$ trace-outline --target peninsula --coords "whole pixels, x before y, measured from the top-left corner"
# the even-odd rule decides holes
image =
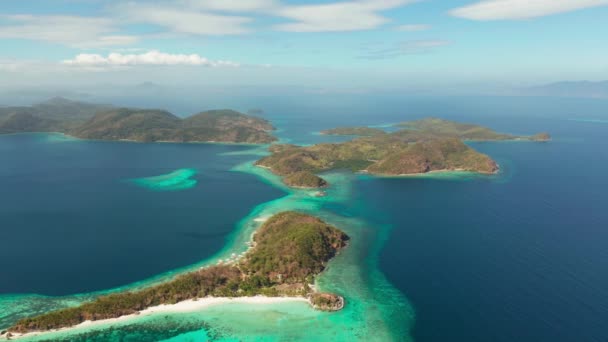
[[[178,276],[170,281],[137,291],[111,294],[73,308],[68,308],[21,320],[7,331],[12,334],[21,334],[39,331],[45,331],[74,326],[86,321],[97,321],[135,314],[152,307],[174,304],[199,298],[216,297],[230,298],[239,297],[250,297],[260,295],[274,297],[283,296],[299,298],[307,298],[310,305],[319,310],[332,311],[340,310],[344,304],[344,299],[336,294],[315,292],[309,284],[314,282],[315,277],[325,269],[327,262],[346,246],[349,237],[338,229],[313,216],[296,212],[282,212],[268,219],[254,235],[253,247],[238,261],[208,267],[189,273]]]
[[[212,142],[265,144],[277,140],[269,133],[275,128],[266,120],[258,117],[247,115],[228,109],[202,112],[183,119],[167,111],[146,109],[118,108],[107,105],[99,105],[67,100],[62,98],[56,98],[30,107],[12,107],[0,108],[0,134],[32,132],[59,132],[82,139],[134,141],[141,142]]]
[[[463,141],[494,141],[513,140],[546,141],[550,139],[549,134],[543,133],[528,137],[522,137],[499,133],[485,127],[460,123],[439,119],[431,118],[399,124],[403,129],[390,133],[385,132],[374,134],[359,127],[330,130],[328,134],[371,135],[340,143],[327,143],[304,147],[292,145],[273,145],[270,149],[271,155],[257,161],[256,165],[270,169],[274,173],[283,177],[284,182],[290,186],[301,186],[292,180],[300,178],[331,170],[342,169],[379,175],[407,175],[443,171],[465,171],[486,174],[496,173],[499,168],[496,162],[486,155],[478,152],[467,145]],[[327,183],[318,180],[305,183],[311,187],[316,183],[326,187]]]

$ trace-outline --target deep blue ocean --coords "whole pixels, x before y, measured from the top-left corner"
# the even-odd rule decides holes
[[[0,269],[4,270],[0,283],[0,293],[33,293],[49,295],[63,295],[109,289],[145,279],[161,273],[192,264],[211,256],[221,249],[238,221],[244,217],[258,204],[279,197],[282,192],[267,186],[252,176],[227,170],[244,159],[243,155],[219,156],[224,153],[246,150],[250,147],[204,144],[150,144],[80,141],[66,141],[44,134],[0,136],[0,232],[3,242],[0,251]],[[193,168],[198,170],[196,187],[182,191],[156,192],[130,184],[129,179],[161,175],[182,168]]]
[[[292,143],[305,144],[344,139],[315,135],[321,129],[351,125],[381,125],[430,116],[482,124],[503,132],[518,134],[549,132],[555,139],[548,143],[503,142],[470,144],[498,161],[502,170],[500,176],[453,180],[420,178],[360,178],[355,181],[349,204],[330,209],[343,216],[360,217],[374,225],[391,227],[378,261],[381,270],[412,304],[416,318],[412,336],[418,341],[608,341],[608,101],[575,99],[487,97],[324,96],[278,98],[264,97],[241,99],[242,108],[264,108],[264,115],[279,128],[278,136]],[[255,205],[280,197],[284,193],[247,174],[227,171],[249,157],[236,155],[217,157],[223,153],[248,149],[242,146],[87,142],[69,143],[49,141],[44,135],[0,136],[0,232],[3,241],[0,250],[0,293],[68,294],[112,288],[197,262],[220,250],[234,227]],[[197,187],[179,192],[151,192],[123,180],[164,174],[180,168],[197,168]],[[196,112],[168,99],[157,102],[182,114]],[[229,100],[218,100],[215,107],[230,107]]]

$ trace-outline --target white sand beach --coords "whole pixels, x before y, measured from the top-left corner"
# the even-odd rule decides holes
[[[98,325],[110,324],[127,320],[147,315],[151,315],[161,313],[179,313],[194,312],[212,306],[230,304],[274,304],[284,302],[299,302],[310,303],[309,299],[302,297],[277,297],[255,296],[253,297],[237,297],[233,298],[219,297],[208,297],[204,298],[187,300],[174,304],[165,304],[148,308],[136,314],[128,315],[110,319],[83,322],[75,326],[46,331],[30,332],[24,334],[14,333],[11,334],[10,340],[14,340],[20,338],[34,336],[47,333],[67,330]],[[8,340],[6,333],[0,337],[3,340]]]

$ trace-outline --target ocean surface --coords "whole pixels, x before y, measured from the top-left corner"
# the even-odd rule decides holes
[[[451,174],[430,177],[380,178],[337,172],[326,175],[332,185],[326,198],[317,198],[307,191],[286,189],[275,176],[250,164],[265,152],[262,147],[202,144],[145,144],[80,141],[53,134],[0,135],[0,233],[4,242],[0,252],[0,327],[8,326],[21,316],[76,304],[97,294],[143,286],[244,250],[250,234],[260,225],[255,220],[283,210],[298,210],[313,213],[345,230],[352,238],[351,246],[334,260],[318,281],[319,288],[344,294],[348,307],[335,314],[315,312],[300,302],[257,306],[232,304],[189,313],[143,317],[111,325],[43,335],[30,340],[80,340],[261,341],[318,340],[437,341],[606,341],[608,337],[608,175],[608,101],[575,99],[484,97],[317,96],[306,97],[241,99],[243,106],[263,108],[284,142],[304,144],[347,139],[317,135],[319,130],[346,125],[372,125],[377,126],[429,116],[483,124],[503,132],[526,134],[548,131],[555,139],[549,143],[509,142],[470,144],[500,162],[501,174],[494,176]],[[196,112],[165,99],[164,106],[183,113]],[[218,100],[217,107],[231,107],[227,100]]]
[[[4,274],[0,283],[0,293],[34,293],[48,295],[64,295],[108,289],[137,281],[208,258],[222,248],[237,222],[244,217],[258,204],[280,196],[282,192],[267,186],[253,176],[227,171],[232,165],[244,161],[243,156],[220,157],[222,153],[246,150],[251,147],[203,144],[137,144],[72,140],[57,134],[22,134],[0,136],[0,186],[2,190],[0,210],[1,232],[4,244],[0,250],[0,267]],[[141,178],[161,175],[183,168],[196,169],[196,186],[182,191],[159,191],[136,185]]]

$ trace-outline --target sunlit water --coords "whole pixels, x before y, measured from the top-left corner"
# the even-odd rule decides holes
[[[268,104],[267,117],[280,127],[281,140],[302,144],[346,139],[313,134],[323,129],[347,124],[386,127],[388,123],[426,116],[439,116],[484,124],[506,132],[521,134],[549,131],[555,140],[547,144],[519,143],[480,143],[473,146],[497,159],[501,166],[501,175],[483,176],[459,173],[403,178],[378,178],[339,172],[324,175],[332,185],[325,197],[315,197],[312,191],[286,189],[277,177],[251,163],[265,153],[263,148],[236,148],[213,152],[225,185],[241,176],[262,183],[259,189],[273,189],[273,195],[249,209],[211,254],[137,283],[110,288],[117,291],[146,286],[182,272],[210,264],[245,251],[252,232],[270,215],[287,209],[312,213],[345,230],[353,238],[348,248],[335,259],[317,281],[320,289],[344,294],[348,305],[343,311],[331,314],[314,311],[302,302],[261,305],[234,304],[211,307],[192,313],[151,315],[105,326],[87,327],[43,335],[30,340],[62,340],[277,341],[361,340],[370,341],[492,341],[605,341],[608,312],[608,262],[605,212],[608,164],[604,140],[608,133],[601,121],[608,105],[601,101],[537,99],[472,99],[468,98],[401,100],[383,98],[383,105],[353,98],[348,105],[337,100],[313,105],[308,102],[296,108],[279,103]],[[104,291],[59,297],[8,295],[0,297],[1,327],[24,315],[76,304]],[[186,168],[200,167],[173,162],[163,171],[116,178],[117,183],[125,187],[124,179],[147,178]],[[160,192],[140,189],[163,196],[180,196],[209,184],[201,180],[191,190]],[[205,208],[210,202],[200,200],[196,207]],[[153,149],[164,148],[157,144],[145,145]],[[179,206],[185,199],[171,198]],[[7,151],[0,142],[0,153]],[[577,121],[581,116],[593,120]]]

